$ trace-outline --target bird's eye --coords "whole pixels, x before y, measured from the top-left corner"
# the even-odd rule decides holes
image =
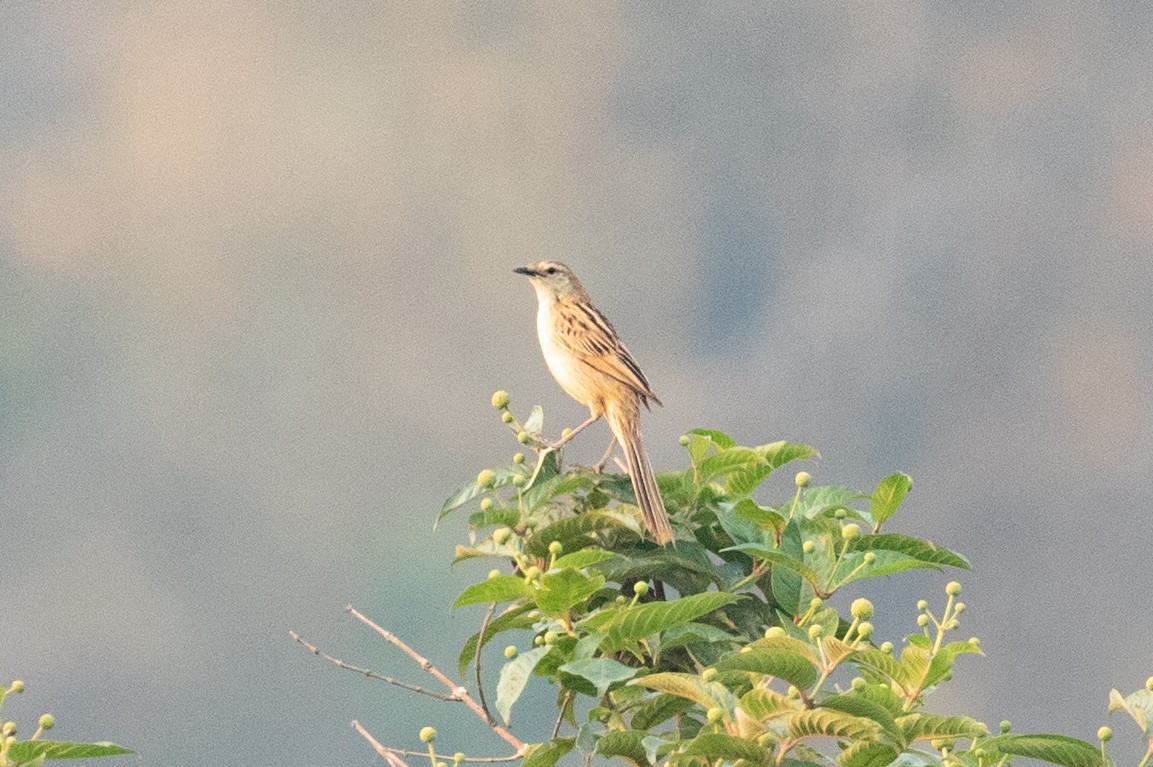
[[[558,270],[554,267],[551,267],[547,268],[546,273],[550,275],[554,275],[557,271]]]

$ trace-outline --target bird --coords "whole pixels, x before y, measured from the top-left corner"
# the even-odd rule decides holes
[[[640,404],[651,410],[650,402],[661,404],[637,363],[605,316],[596,308],[579,280],[569,267],[557,261],[543,260],[512,270],[528,277],[537,297],[538,305],[536,320],[538,338],[547,367],[562,389],[575,400],[589,408],[591,416],[567,435],[560,444],[604,416],[617,443],[622,447],[635,496],[642,513],[645,527],[661,546],[674,539],[666,509],[642,441],[640,430]]]

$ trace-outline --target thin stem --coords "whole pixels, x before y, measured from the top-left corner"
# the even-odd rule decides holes
[[[465,687],[456,684],[438,669],[427,659],[422,656],[389,631],[380,626],[350,605],[345,608],[352,615],[387,641],[405,653],[426,672],[435,678],[449,690],[452,699],[461,701],[479,718],[486,722],[497,735],[514,748],[517,756],[524,756],[527,745],[506,729],[498,724],[489,723],[489,714],[469,694]]]
[[[474,666],[476,687],[480,704],[487,718],[487,723],[490,727],[498,722],[492,715],[487,705],[481,679],[481,649],[484,644],[484,637],[496,607],[496,602],[490,604],[482,622],[477,639],[476,651],[474,655]]]
[[[369,678],[381,681],[445,702],[460,702],[456,698],[439,694],[422,688],[418,686],[397,680],[391,677],[379,674],[369,669],[363,668],[347,663],[342,660],[328,654],[321,650],[316,646],[303,639],[297,631],[290,630],[290,637],[313,654],[332,663],[340,668],[361,674]]]

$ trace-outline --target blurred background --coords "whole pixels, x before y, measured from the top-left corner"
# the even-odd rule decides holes
[[[980,636],[988,658],[964,658],[934,709],[1094,740],[1111,687],[1134,691],[1153,671],[1149,639],[1153,377],[1153,97],[1153,7],[1135,0],[668,3],[110,2],[13,2],[0,7],[0,676],[29,685],[3,712],[28,728],[42,710],[56,714],[60,739],[109,739],[138,749],[142,765],[194,765],[223,754],[245,765],[379,763],[347,723],[357,717],[389,744],[416,746],[419,726],[437,724],[445,749],[500,756],[505,745],[454,709],[340,671],[290,642],[290,627],[344,659],[425,686],[432,682],[342,611],[351,602],[449,669],[481,613],[448,608],[457,593],[489,564],[447,566],[465,517],[431,530],[442,500],[482,468],[507,462],[517,446],[488,403],[493,389],[509,389],[518,413],[542,403],[550,434],[586,416],[549,378],[535,341],[533,291],[511,268],[545,257],[568,261],[631,347],[666,406],[644,420],[650,454],[661,469],[687,465],[676,438],[692,426],[723,429],[749,445],[787,438],[820,448],[813,481],[869,488],[893,470],[910,472],[916,487],[891,525],[967,554],[974,572],[899,576],[866,592],[882,602],[878,639],[910,633],[917,596],[941,603],[944,583],[960,574],[969,607],[959,637]],[[547,738],[551,697],[542,685],[513,712],[525,740]],[[572,450],[577,460],[599,457],[608,432],[599,425]],[[1136,728],[1115,720],[1117,752],[1136,754]]]

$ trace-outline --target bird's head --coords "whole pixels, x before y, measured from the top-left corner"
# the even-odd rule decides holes
[[[571,269],[564,264],[556,261],[542,260],[523,267],[515,268],[514,272],[528,276],[541,299],[548,298],[555,299],[584,293],[583,287]]]

